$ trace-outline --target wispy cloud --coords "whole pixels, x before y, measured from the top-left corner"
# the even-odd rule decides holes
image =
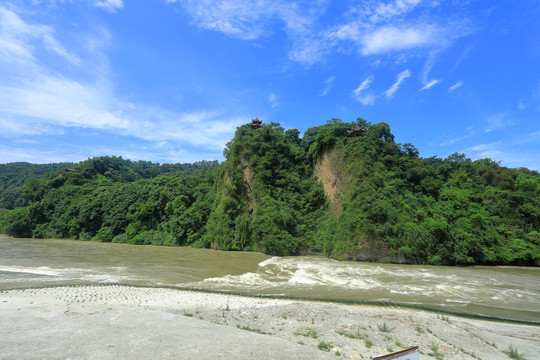
[[[384,3],[377,3],[375,9],[370,17],[370,20],[375,23],[385,20],[389,18],[401,15],[410,11],[416,7],[423,0],[395,0],[394,2]]]
[[[495,131],[502,128],[515,125],[515,123],[511,120],[507,118],[507,113],[503,112],[504,113],[500,113],[490,116],[486,121],[486,125],[484,129],[484,133],[487,133]]]
[[[65,60],[73,64],[80,65],[81,61],[79,57],[73,53],[65,49],[56,39],[53,27],[37,24],[30,24],[26,22],[16,13],[0,6],[0,60],[17,64],[22,64],[29,66],[36,61],[34,54],[37,45],[41,46],[47,51],[61,57]]]
[[[103,131],[115,136],[128,136],[158,144],[166,140],[173,143],[179,155],[187,146],[191,148],[191,153],[214,153],[213,158],[221,157],[223,146],[231,137],[236,127],[249,117],[238,116],[218,110],[197,110],[180,112],[146,104],[129,102],[117,95],[108,70],[107,57],[96,38],[101,38],[101,34],[88,36],[82,43],[87,43],[89,56],[82,56],[66,48],[58,38],[53,27],[25,20],[12,10],[0,7],[0,68],[10,69],[11,76],[0,77],[0,138],[18,140],[29,135],[40,136],[71,133],[75,129],[89,129]],[[71,63],[77,63],[84,72],[84,77],[73,78],[60,61],[52,65],[41,62],[36,54],[39,51],[57,55]]]
[[[104,9],[109,12],[114,13],[122,9],[123,9],[124,3],[123,5],[123,0],[100,0],[95,2],[95,6],[100,7]]]
[[[385,93],[388,98],[392,98],[401,85],[404,81],[406,79],[412,75],[408,69],[400,73],[399,73],[395,82]]]
[[[356,48],[363,56],[369,56],[420,49],[440,49],[466,33],[466,26],[454,19],[449,25],[448,18],[441,18],[436,10],[441,4],[434,2],[424,5],[421,0],[396,0],[385,3],[380,1],[364,2],[360,5],[346,5],[342,14],[325,13],[327,5],[325,1],[307,2],[309,1],[291,2],[280,0],[166,0],[170,3],[180,3],[183,8],[191,17],[195,25],[205,29],[222,32],[228,36],[246,40],[252,40],[267,37],[279,32],[284,32],[290,40],[289,58],[310,65],[331,53],[340,52],[347,48]],[[420,7],[424,10],[420,15]]]
[[[333,75],[323,82],[323,89],[319,92],[319,96],[326,96],[329,92],[331,88],[334,81],[335,81],[335,77]]]
[[[433,80],[432,80],[420,89],[420,91],[424,91],[429,89],[435,85],[440,82],[440,79],[435,79]]]
[[[370,93],[366,93],[366,90],[369,89],[374,78],[373,76],[370,76],[364,80],[352,93],[352,96],[358,101],[364,105],[374,105],[375,101],[375,97],[374,95]]]
[[[440,51],[436,50],[435,51],[431,51],[425,63],[421,73],[421,82],[425,85],[419,91],[424,91],[429,89],[442,80],[438,79],[434,79],[430,77],[430,73],[435,64],[435,63]]]
[[[274,93],[270,93],[268,99],[270,103],[272,108],[277,107],[279,104],[277,97],[278,96]]]
[[[474,158],[490,158],[494,160],[500,160],[501,155],[503,155],[503,152],[501,148],[503,144],[500,140],[499,142],[488,143],[476,145],[469,148],[468,151]]]
[[[468,138],[472,137],[476,134],[476,130],[471,126],[465,129],[465,135],[460,136],[451,138],[446,140],[439,144],[439,146],[444,147],[452,145]]]
[[[496,142],[484,143],[475,145],[465,149],[467,156],[476,159],[489,158],[500,163],[504,166],[513,167],[526,167],[530,169],[540,170],[540,154],[536,151],[527,147],[519,147],[519,141],[498,141]]]
[[[406,50],[414,48],[423,47],[437,43],[437,29],[431,26],[410,27],[406,26],[401,27],[389,26],[385,26],[364,34],[360,39],[362,55],[367,55],[380,54],[395,51]]]
[[[452,92],[462,86],[463,84],[460,80],[459,82],[451,86],[448,90],[448,92]]]
[[[170,3],[179,2],[194,20],[197,26],[207,29],[221,32],[229,36],[247,40],[251,40],[271,35],[276,31],[275,22],[282,23],[287,31],[295,33],[304,29],[311,21],[309,15],[313,10],[301,11],[298,5],[279,0],[272,1],[268,0],[251,1],[245,0],[166,0]]]

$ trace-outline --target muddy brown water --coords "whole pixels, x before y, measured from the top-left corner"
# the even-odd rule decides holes
[[[271,295],[312,299],[391,303],[472,315],[477,315],[540,323],[540,268],[528,267],[444,267],[351,262],[343,262],[320,257],[272,257],[259,253],[229,252],[183,247],[136,246],[132,245],[50,239],[16,239],[0,235],[0,290],[41,286],[87,284],[117,284],[157,286],[177,286],[185,288],[224,291],[254,295]]]

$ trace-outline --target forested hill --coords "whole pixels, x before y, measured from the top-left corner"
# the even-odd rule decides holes
[[[25,162],[14,162],[16,163],[0,164],[0,209],[13,209],[17,207],[27,206],[29,203],[24,193],[23,195],[25,181],[30,178],[40,178],[46,176],[55,176],[51,174],[59,169],[74,167],[74,163],[33,164]]]
[[[276,123],[260,126],[248,124],[239,127],[225,150],[226,161],[220,165],[216,161],[191,164],[155,164],[147,162],[132,162],[115,156],[90,159],[67,169],[60,168],[42,177],[30,178],[17,188],[23,199],[14,210],[0,210],[0,230],[10,235],[25,237],[56,237],[141,244],[186,245],[232,250],[254,250],[279,255],[321,253],[337,258],[440,264],[495,264],[538,265],[540,260],[540,175],[536,171],[506,168],[489,159],[472,161],[461,154],[454,154],[445,159],[420,157],[417,149],[411,144],[397,144],[387,123],[369,124],[361,118],[351,124],[334,118],[321,126],[308,129],[301,138],[297,129],[286,130]],[[5,188],[1,189],[0,198],[4,198]],[[350,134],[353,128],[364,130]]]

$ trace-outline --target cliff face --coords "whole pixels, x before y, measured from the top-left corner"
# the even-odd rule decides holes
[[[343,212],[342,205],[342,200],[346,199],[348,193],[352,186],[352,182],[353,176],[347,172],[344,161],[340,155],[340,151],[336,148],[324,152],[314,166],[314,172],[320,182],[322,183],[326,197],[330,200],[330,216],[336,216],[339,225],[339,218]],[[367,238],[359,234],[349,234],[349,236],[358,239],[355,246],[350,251],[339,253],[334,253],[333,256],[337,258],[350,260],[363,261],[379,261],[397,263],[412,263],[411,261],[402,256],[389,257],[389,248],[376,240]]]
[[[241,173],[242,171],[242,178],[246,188],[247,199],[250,206],[251,212],[253,211],[255,205],[254,204],[254,198],[252,188],[252,171],[249,165],[249,163],[246,157],[242,156],[240,158],[241,167],[242,167]]]
[[[329,198],[331,205],[331,213],[337,216],[339,216],[341,212],[341,196],[346,196],[347,189],[350,187],[350,176],[346,174],[342,170],[342,162],[339,157],[339,153],[336,149],[329,151],[325,151],[315,165],[314,170],[316,176],[323,185],[326,197]]]

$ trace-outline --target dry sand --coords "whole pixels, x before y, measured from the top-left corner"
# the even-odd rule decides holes
[[[504,352],[511,346],[531,360],[540,358],[540,327],[534,326],[476,320],[408,309],[349,305],[302,301],[264,299],[161,288],[113,286],[83,286],[1,291],[0,296],[0,359],[266,359],[364,359],[413,345],[420,345],[421,359],[510,359]]]

